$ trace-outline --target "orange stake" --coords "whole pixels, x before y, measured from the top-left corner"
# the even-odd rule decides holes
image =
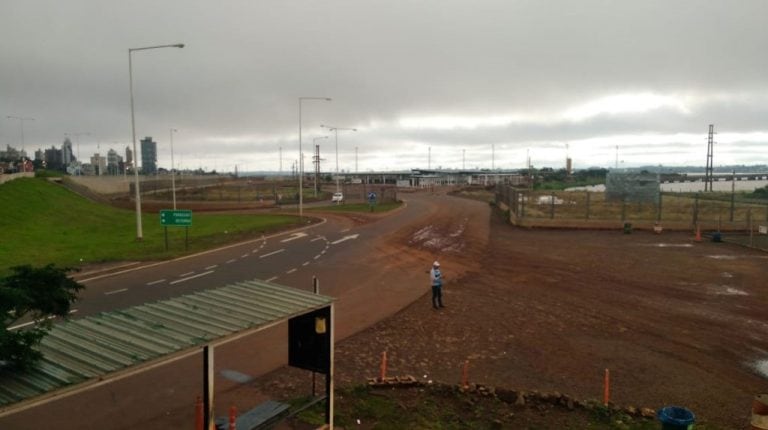
[[[697,242],[701,242],[702,240],[700,227],[697,224],[695,240]]]
[[[610,397],[610,376],[609,369],[605,368],[604,383],[604,406],[608,406],[609,401]]]
[[[380,381],[383,381],[382,382],[386,379],[387,363],[387,354],[385,350],[382,354],[382,357],[380,371]]]
[[[195,430],[204,430],[204,426],[203,422],[204,420],[203,407],[203,403],[201,397],[197,396],[195,403]]]
[[[235,406],[231,406],[229,410],[229,426],[228,430],[236,430],[236,422],[237,410]]]
[[[462,375],[461,384],[463,388],[467,388],[468,386],[468,371],[469,361],[465,360],[463,367]]]

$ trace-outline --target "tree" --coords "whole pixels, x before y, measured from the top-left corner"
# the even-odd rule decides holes
[[[66,275],[70,268],[59,268],[52,264],[39,268],[34,268],[28,265],[24,265],[11,268],[11,274],[0,279],[0,339],[0,367],[29,368],[43,356],[35,348],[52,326],[52,317],[67,317],[72,303],[77,299],[77,293],[85,287]],[[34,323],[30,326],[16,330],[9,330],[12,324],[25,317],[29,315]]]

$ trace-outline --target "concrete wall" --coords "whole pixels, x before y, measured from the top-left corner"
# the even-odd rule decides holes
[[[4,174],[0,174],[0,184],[16,179],[21,178],[27,177],[28,178],[33,178],[35,173],[31,172],[24,172],[22,173]]]

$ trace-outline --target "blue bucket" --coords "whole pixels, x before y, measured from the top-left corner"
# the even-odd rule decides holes
[[[657,413],[657,417],[662,424],[662,430],[691,430],[695,421],[695,415],[689,410],[685,408],[674,406],[668,406],[660,409]]]

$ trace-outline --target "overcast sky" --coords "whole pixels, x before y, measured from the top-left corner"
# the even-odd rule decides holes
[[[25,149],[30,154],[38,148],[60,147],[66,134],[88,133],[71,139],[81,160],[112,148],[122,154],[131,141],[128,49],[183,42],[186,47],[142,51],[132,54],[137,139],[151,135],[158,144],[159,166],[170,168],[169,130],[174,127],[174,154],[177,167],[231,170],[280,170],[287,172],[299,157],[299,97],[330,97],[332,102],[307,100],[302,103],[302,137],[307,164],[314,142],[320,145],[323,172],[336,170],[335,139],[320,124],[359,130],[338,132],[339,170],[356,171],[354,148],[358,148],[358,171],[422,168],[523,168],[529,155],[533,166],[563,167],[568,152],[577,168],[652,165],[705,165],[708,124],[716,124],[715,165],[768,163],[768,1],[764,0],[634,0],[369,1],[365,0],[147,1],[1,0],[0,11],[0,146],[21,147],[21,122],[5,116],[35,118],[24,123]]]

